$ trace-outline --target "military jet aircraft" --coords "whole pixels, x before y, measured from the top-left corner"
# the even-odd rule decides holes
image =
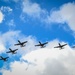
[[[18,52],[14,52],[18,50],[19,49],[16,49],[12,50],[11,48],[8,49],[11,51],[5,52],[8,53],[16,54]]]
[[[1,56],[0,55],[0,60],[7,61],[7,59],[10,57],[5,57],[5,58]]]
[[[24,44],[28,42],[27,41],[23,42],[20,42],[18,39],[18,43],[13,45],[17,46],[15,45],[21,45],[19,46],[24,47],[26,45]]]
[[[64,49],[64,46],[68,45],[66,44],[61,45],[62,44],[58,43],[60,45],[55,47],[53,48],[57,48]]]
[[[44,48],[46,46],[44,45],[48,43],[49,42],[41,43],[40,40],[38,45],[34,45],[37,46],[41,46],[41,48]]]

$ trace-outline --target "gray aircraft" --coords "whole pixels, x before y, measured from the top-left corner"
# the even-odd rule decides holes
[[[60,45],[55,47],[53,48],[57,48],[64,49],[64,46],[68,45],[66,44],[61,45],[62,44],[58,43]]]
[[[21,45],[19,46],[24,47],[26,45],[24,44],[28,42],[27,41],[23,42],[20,42],[18,39],[18,43],[13,45],[17,46],[15,45]]]
[[[18,52],[16,52],[18,49],[11,50],[13,49],[9,48],[10,51],[9,51],[5,53],[9,53],[16,54]]]
[[[41,48],[44,48],[47,43],[48,45],[48,42],[42,43],[39,41],[39,44],[35,45],[36,46],[41,46]]]
[[[0,56],[0,60],[7,61],[7,59],[10,57],[4,57]]]

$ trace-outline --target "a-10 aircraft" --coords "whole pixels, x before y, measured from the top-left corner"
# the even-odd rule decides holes
[[[10,51],[9,51],[5,53],[9,53],[16,54],[18,52],[16,52],[18,49],[11,50],[13,49],[9,48]]]
[[[7,61],[7,59],[10,57],[4,57],[0,56],[0,60]]]
[[[36,46],[41,46],[41,48],[44,48],[45,46],[48,42],[42,43],[39,41],[39,44],[35,45]]]
[[[58,43],[60,45],[55,47],[53,48],[57,48],[64,49],[64,46],[68,45],[66,44],[61,45],[62,44]]]
[[[15,45],[21,45],[19,46],[24,47],[26,45],[24,44],[28,42],[27,41],[23,42],[20,42],[18,39],[18,43],[13,45],[17,46]]]

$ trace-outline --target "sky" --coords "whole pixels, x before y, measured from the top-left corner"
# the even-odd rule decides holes
[[[0,62],[0,75],[38,75],[75,75],[75,49],[74,49],[71,47],[75,45],[75,1],[73,0],[63,0],[65,1],[59,0],[0,0],[0,56],[7,57],[8,55],[8,61],[4,62],[1,59]],[[14,46],[14,44],[18,43],[18,40],[23,41],[28,41],[25,47],[21,48],[20,46]],[[42,43],[47,42],[49,42],[48,43],[45,48],[35,47],[36,43],[37,45],[40,40]],[[9,54],[5,53],[10,49],[8,48],[14,49],[18,48],[17,54],[11,55],[13,54]],[[64,44],[67,43],[67,46],[62,50],[57,49],[59,48],[53,48],[58,45],[58,43]]]

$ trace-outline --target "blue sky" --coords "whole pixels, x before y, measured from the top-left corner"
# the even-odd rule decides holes
[[[65,41],[69,41],[65,38],[67,38],[65,35],[66,35],[72,38],[73,39],[73,37],[70,32],[70,28],[68,29],[69,31],[64,30],[63,26],[62,25],[64,24],[59,23],[55,23],[47,24],[43,22],[41,24],[40,19],[34,18],[31,17],[25,14],[24,14],[26,18],[25,17],[25,22],[20,19],[20,16],[22,12],[22,7],[21,6],[22,4],[18,2],[19,3],[16,3],[12,1],[5,2],[1,1],[2,2],[1,7],[4,6],[9,6],[13,11],[8,13],[8,10],[7,10],[4,12],[2,13],[7,14],[5,16],[5,20],[2,22],[0,26],[1,26],[0,29],[2,33],[7,32],[9,30],[21,30],[23,34],[27,35],[27,36],[31,35],[37,37],[38,40],[44,40],[42,41],[46,40],[44,41],[48,40],[52,40],[58,38]],[[66,0],[68,1],[63,1],[59,0],[59,2],[55,0],[53,1],[48,1],[50,0],[45,1],[43,0],[42,2],[38,0],[37,2],[37,0],[33,1],[35,0],[30,1],[36,3],[36,1],[39,5],[41,9],[45,9],[49,14],[50,11],[59,9],[60,7],[61,6],[66,3],[70,2],[74,2],[72,1],[70,1]],[[14,21],[14,25],[10,26],[7,24],[10,20]],[[64,35],[63,38],[62,37],[61,33],[62,34]],[[66,26],[68,24],[65,24],[65,28]],[[59,26],[60,24],[62,26]],[[59,33],[58,34],[59,31],[61,32]],[[56,26],[57,24],[58,26]],[[4,27],[5,25],[5,29]],[[59,30],[61,29],[61,31]],[[50,35],[51,33],[51,37]],[[71,41],[73,42],[73,40]]]
[[[74,26],[75,22],[75,13],[74,15],[75,11],[75,4],[74,0],[63,0],[65,1],[57,0],[59,1],[55,0],[50,1],[52,0],[10,0],[12,1],[8,0],[0,0],[0,30],[1,47],[4,48],[0,51],[0,55],[7,56],[4,51],[7,51],[9,47],[16,48],[12,45],[17,42],[18,39],[23,40],[21,41],[26,40],[31,40],[36,43],[35,44],[39,41],[45,42],[46,41],[50,42],[56,40],[58,40],[60,42],[68,43],[69,46],[71,46],[75,44],[75,24]],[[22,56],[19,52],[19,54],[12,56],[16,59],[14,59],[7,61],[10,65],[10,63],[16,61],[14,60],[19,61],[20,61],[20,59],[23,55]],[[0,61],[0,67],[3,68],[6,64],[2,61]],[[10,54],[9,53],[10,58],[12,58]],[[28,49],[30,51],[28,47],[25,48]],[[33,48],[30,50],[34,49],[36,48]],[[6,75],[4,74],[2,73],[2,75]],[[20,47],[19,49],[21,49]]]

